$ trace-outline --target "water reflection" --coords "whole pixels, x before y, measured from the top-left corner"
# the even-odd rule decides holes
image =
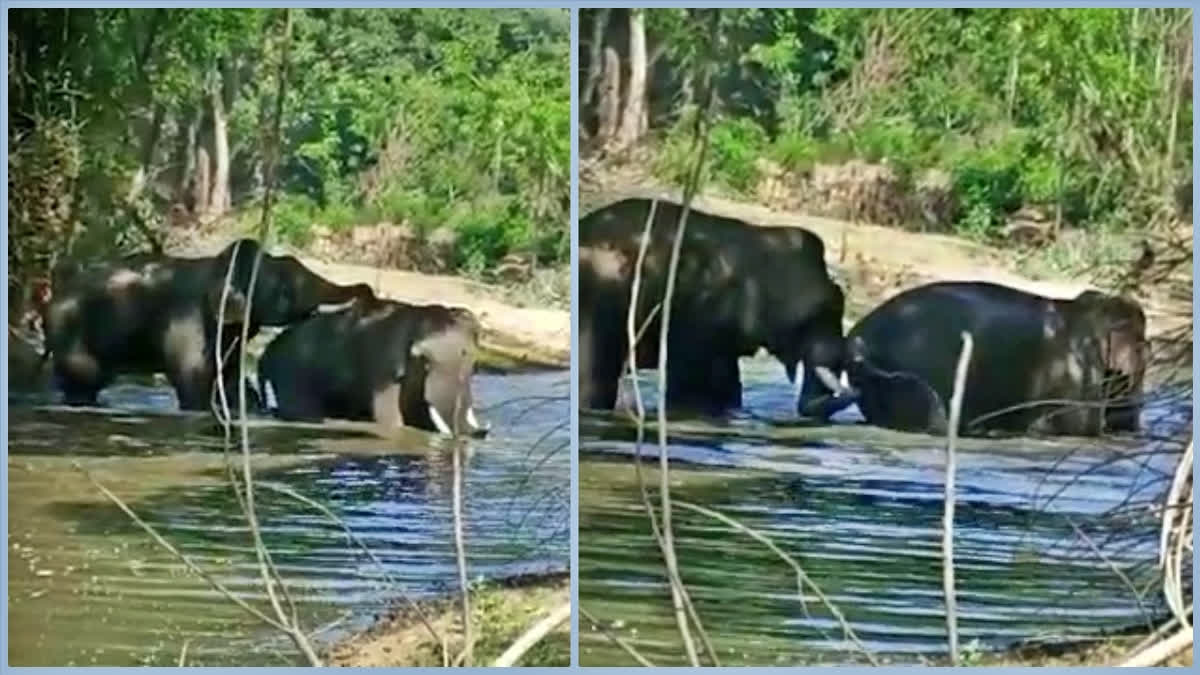
[[[845,615],[868,648],[896,661],[913,662],[920,654],[944,650],[945,638],[941,568],[944,450],[939,439],[854,425],[818,428],[793,424],[792,398],[780,366],[767,358],[742,361],[748,411],[723,424],[688,419],[672,426],[672,498],[707,506],[765,534],[796,559]],[[959,457],[955,550],[961,642],[996,647],[1035,637],[1056,639],[1138,624],[1162,606],[1152,592],[1140,602],[1107,565],[1119,565],[1136,585],[1153,581],[1158,524],[1144,511],[1117,525],[1097,520],[1098,515],[1157,494],[1177,457],[1146,450],[1131,439],[1092,440],[963,439]],[[830,613],[809,590],[799,596],[794,571],[760,544],[712,519],[676,506],[673,517],[681,573],[725,665],[843,663],[862,660]],[[658,665],[685,665],[658,551],[642,508],[633,463],[633,431],[616,415],[586,415],[581,421],[580,604]],[[580,635],[581,665],[634,664],[602,635],[587,630]],[[1075,534],[1074,525],[1084,530],[1109,561],[1104,563]],[[652,462],[645,462],[649,483],[657,484]],[[646,457],[658,454],[653,445],[642,448]]]
[[[121,403],[120,410],[85,412],[34,408],[10,400],[9,503],[9,658],[12,665],[174,664],[186,640],[189,664],[296,664],[290,644],[258,624],[175,561],[71,467],[78,460],[137,513],[232,590],[256,604],[264,601],[257,564],[236,498],[227,481],[220,434],[209,416],[174,413],[171,393],[155,387],[126,386],[105,391],[105,404]],[[393,442],[349,432],[263,423],[250,430],[256,481],[292,489],[330,508],[375,554],[382,567],[349,541],[342,526],[285,494],[262,487],[255,494],[264,540],[286,580],[307,627],[333,626],[319,634],[326,641],[363,626],[405,592],[420,597],[456,588],[450,504],[452,466],[444,439],[418,432]],[[495,431],[486,440],[474,442],[466,476],[468,556],[472,577],[499,578],[517,574],[562,571],[567,567],[569,525],[566,377],[565,372],[478,377],[473,388]],[[514,399],[539,396],[539,407]]]

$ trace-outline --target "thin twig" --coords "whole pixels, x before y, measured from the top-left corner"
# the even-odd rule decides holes
[[[460,587],[462,619],[463,623],[464,641],[463,649],[457,661],[468,667],[471,665],[473,649],[473,639],[470,609],[468,578],[463,527],[463,475],[461,454],[465,444],[458,442],[452,451],[453,471],[453,500],[454,540]]]
[[[956,462],[955,446],[957,439],[967,374],[973,346],[972,334],[964,331],[961,335],[963,344],[956,370],[955,385],[951,400],[948,432],[942,542],[943,554],[943,588],[945,600],[948,643],[952,665],[959,666],[959,655],[953,550],[953,542],[955,498]]]
[[[666,544],[654,509],[651,502],[641,463],[641,450],[645,437],[645,407],[637,377],[637,364],[636,353],[637,347],[656,314],[662,309],[662,302],[656,303],[635,332],[635,327],[645,260],[652,236],[652,229],[659,200],[653,199],[644,226],[634,273],[629,308],[626,319],[628,350],[625,366],[629,371],[634,392],[636,417],[636,435],[634,453],[635,473],[638,479],[640,495],[650,523],[652,534],[661,551],[665,549]],[[720,666],[719,657],[706,632],[676,569],[668,568],[668,581],[672,588],[681,588],[685,609],[691,621],[696,625],[704,646],[715,666]]]
[[[803,603],[804,585],[808,586],[822,603],[827,607],[841,626],[844,636],[858,648],[874,666],[881,665],[874,655],[858,637],[841,611],[824,593],[821,589],[806,573],[795,558],[778,547],[770,537],[732,518],[714,510],[681,500],[674,503],[678,506],[692,510],[720,521],[744,533],[761,543],[778,556],[795,571],[797,580],[797,593]]]
[[[435,641],[442,643],[443,639],[433,626],[419,604],[412,599],[405,591],[403,585],[388,572],[386,567],[371,548],[354,533],[346,522],[335,514],[326,506],[300,493],[289,486],[272,483],[265,483],[259,482],[259,487],[263,489],[288,496],[317,510],[342,529],[349,540],[360,548],[382,572],[388,583],[400,589],[402,598],[427,630]]]
[[[144,521],[118,497],[97,480],[92,474],[76,461],[72,461],[72,466],[84,474],[93,485],[128,516],[131,520],[145,531],[163,548],[180,560],[192,571],[204,579],[215,589],[244,610],[264,623],[283,632],[287,632],[287,627],[247,603],[235,594],[197,564],[189,557],[177,549],[158,533],[157,530]]]
[[[581,605],[579,609],[581,615],[591,623],[595,629],[602,633],[610,640],[616,644],[641,665],[645,667],[655,667],[655,664],[650,661],[639,653],[629,642],[609,631],[606,627],[585,609]]]
[[[1137,605],[1143,616],[1148,630],[1153,631],[1153,626],[1149,612],[1143,602],[1142,595],[1128,576],[1106,555],[1100,549],[1090,537],[1071,519],[1067,518],[1067,522],[1084,543],[1089,546],[1095,555],[1100,558],[1131,592]]]

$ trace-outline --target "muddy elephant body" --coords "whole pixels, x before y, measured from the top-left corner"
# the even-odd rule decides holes
[[[476,319],[468,310],[437,305],[420,306],[387,300],[356,301],[343,310],[318,314],[288,328],[268,345],[259,363],[259,387],[270,410],[280,418],[295,421],[319,421],[326,418],[373,421],[384,426],[410,426],[451,435],[482,435],[486,432],[474,415],[470,382],[473,375],[479,328]]]
[[[681,250],[668,337],[668,404],[675,408],[715,414],[741,406],[742,394],[738,360],[764,347],[783,363],[790,379],[795,381],[799,362],[810,373],[818,367],[836,372],[842,360],[843,291],[828,276],[821,238],[799,227],[764,227],[691,209]],[[579,295],[580,399],[582,407],[610,410],[615,406],[620,378],[627,369],[628,334],[627,319],[640,246],[653,201],[646,199],[625,199],[592,212],[579,221]],[[682,206],[658,199],[640,280],[634,333],[642,332],[636,355],[638,367],[657,367],[661,310],[674,238]],[[829,379],[804,377],[798,405],[803,414],[814,410],[813,403],[830,394]]]
[[[1109,431],[1137,430],[1145,365],[1145,315],[1132,300],[1086,291],[1072,299],[1053,299],[986,282],[943,282],[913,288],[890,299],[858,322],[847,335],[847,376],[858,397],[859,406],[869,423],[894,429],[944,433],[964,331],[972,334],[973,352],[967,373],[959,433],[978,434],[993,431],[1055,435],[1094,435]],[[1058,402],[1029,406],[1034,401]]]
[[[245,305],[250,300],[248,340],[263,326],[282,326],[308,316],[321,305],[344,303],[356,297],[374,297],[370,287],[364,284],[341,286],[330,282],[308,270],[296,258],[263,253],[251,297],[247,294],[260,245],[248,239],[232,243],[216,256],[197,258],[138,256],[81,270],[58,289],[46,313],[47,346],[52,358],[54,376],[68,404],[93,405],[99,392],[119,374],[164,372],[176,392],[181,410],[210,410],[215,382],[218,322],[223,320],[220,350],[227,363],[237,365]],[[226,373],[227,390],[236,390],[236,367]]]

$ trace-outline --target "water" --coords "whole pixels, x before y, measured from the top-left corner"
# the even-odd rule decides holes
[[[74,411],[9,401],[9,663],[13,665],[175,665],[186,643],[188,665],[277,665],[300,663],[292,644],[234,605],[158,546],[72,466],[77,461],[176,546],[238,596],[270,613],[245,521],[226,478],[221,436],[210,416],[175,413],[174,393],[161,387],[121,386],[103,392],[104,411]],[[452,470],[448,441],[414,430],[391,442],[340,428],[286,425],[265,420],[251,429],[256,482],[287,487],[331,509],[378,558],[378,564],[348,539],[341,525],[289,496],[260,487],[255,496],[263,536],[298,607],[302,623],[322,644],[368,625],[378,613],[396,604],[404,593],[417,599],[457,589],[450,505]],[[477,375],[473,387],[480,416],[493,425],[488,439],[474,442],[465,478],[468,564],[472,579],[565,571],[569,560],[569,470],[567,373],[561,371],[512,375]]]
[[[710,517],[686,509],[680,500],[713,509],[765,535],[795,560],[848,620],[862,646],[886,661],[910,663],[946,650],[941,568],[944,454],[942,440],[851,424],[856,413],[852,410],[837,428],[796,426],[792,395],[780,365],[762,356],[741,361],[747,411],[728,421],[681,421],[670,440],[674,532],[681,573],[724,666],[863,662],[862,650],[846,638],[838,621],[808,586],[799,596],[795,571],[762,544]],[[1162,607],[1153,590],[1140,602],[1108,565],[1118,565],[1136,587],[1150,582],[1157,550],[1157,522],[1137,516],[1115,527],[1099,518],[1115,507],[1157,496],[1179,456],[1149,453],[1129,439],[1083,440],[967,439],[960,442],[955,547],[960,643],[993,650],[1023,639],[1061,639],[1139,624]],[[642,507],[630,427],[611,416],[589,415],[581,421],[580,602],[583,609],[657,665],[686,665],[659,553]],[[585,629],[580,635],[581,665],[635,665],[633,660],[601,633]],[[657,506],[656,434],[642,453],[652,501]],[[1191,424],[1175,414],[1159,427]],[[1076,535],[1073,525],[1084,532],[1091,544]]]

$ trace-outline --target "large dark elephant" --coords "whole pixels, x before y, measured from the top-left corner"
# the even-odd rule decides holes
[[[681,250],[668,339],[668,404],[702,413],[718,413],[741,406],[743,396],[737,359],[764,347],[783,363],[790,379],[795,383],[801,362],[810,376],[803,378],[798,404],[801,415],[821,412],[818,403],[838,388],[835,374],[842,363],[844,295],[827,273],[823,243],[817,235],[797,227],[764,227],[691,209]],[[642,235],[653,202],[636,198],[616,202],[584,216],[579,223],[579,299],[580,401],[585,408],[611,409],[615,406],[620,378],[627,368],[627,317]],[[638,367],[657,367],[660,306],[664,293],[671,252],[682,206],[659,199],[641,277],[635,330],[645,329],[636,353]]]
[[[47,347],[52,355],[54,375],[68,405],[89,405],[118,374],[164,372],[176,392],[181,410],[209,410],[215,385],[217,328],[222,297],[226,298],[221,350],[230,365],[225,380],[229,392],[235,391],[241,324],[255,259],[261,248],[255,240],[243,239],[231,244],[214,257],[186,258],[140,255],[82,270],[57,289],[46,314]],[[252,296],[248,337],[254,336],[261,326],[282,326],[305,318],[322,305],[340,304],[357,297],[374,297],[367,284],[337,285],[314,273],[293,257],[263,253]],[[223,290],[228,276],[230,282],[228,291]]]
[[[417,306],[389,300],[356,301],[343,310],[316,315],[285,330],[268,345],[259,362],[259,387],[269,409],[282,419],[297,421],[318,421],[328,418],[372,421],[385,426],[411,426],[450,435],[483,436],[487,431],[478,421],[473,410],[471,390],[479,328],[470,310],[437,305]]]
[[[964,331],[971,333],[974,345],[966,380],[959,432],[969,435],[995,431],[1057,435],[1096,435],[1107,431],[1131,431],[1139,428],[1140,400],[1146,364],[1145,316],[1135,301],[1087,290],[1073,299],[1051,299],[996,284],[979,282],[942,282],[913,288],[892,298],[868,314],[848,332],[846,373],[856,396],[842,398],[839,407],[855,399],[868,423],[893,429],[944,433],[948,427],[948,409]],[[1055,401],[1030,407],[1033,401]]]

